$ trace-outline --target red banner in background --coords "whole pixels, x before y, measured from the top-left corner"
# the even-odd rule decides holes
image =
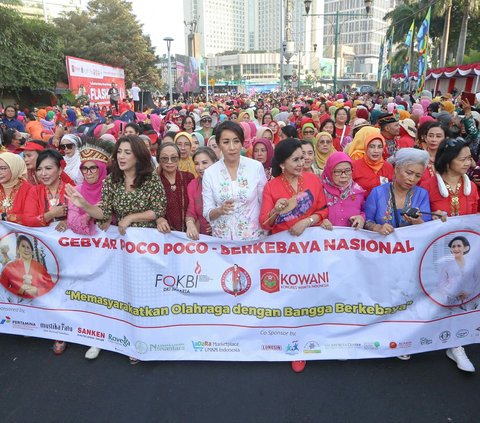
[[[100,105],[110,105],[110,99],[108,93],[112,83],[116,83],[118,91],[120,92],[119,101],[126,97],[125,80],[124,69],[113,67],[103,64],[70,56],[66,56],[66,63],[69,85],[70,90],[77,96],[86,95],[91,103],[97,103]]]

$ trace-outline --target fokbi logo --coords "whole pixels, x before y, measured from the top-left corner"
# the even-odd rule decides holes
[[[11,322],[11,318],[9,316],[5,316],[5,318],[0,321],[0,324],[10,323]]]

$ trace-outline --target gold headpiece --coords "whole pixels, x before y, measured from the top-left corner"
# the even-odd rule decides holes
[[[112,155],[115,144],[111,141],[99,139],[92,137],[82,138],[82,142],[79,147],[80,159],[82,162],[91,161],[100,161],[106,163],[108,163]]]

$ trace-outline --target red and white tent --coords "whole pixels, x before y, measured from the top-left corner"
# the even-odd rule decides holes
[[[474,63],[472,64],[440,68],[428,70],[425,83],[425,88],[428,90],[440,91],[443,93],[452,92],[455,87],[460,92],[464,91],[476,93],[480,91],[480,63]],[[392,76],[392,82],[398,84],[402,83],[405,78],[405,74],[396,74]],[[412,82],[418,80],[418,72],[411,72],[409,78]]]

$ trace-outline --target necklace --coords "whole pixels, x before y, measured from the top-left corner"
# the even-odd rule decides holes
[[[459,196],[461,185],[461,180],[456,184],[455,189],[451,189],[453,188],[444,180],[445,186],[447,188],[449,195],[451,198],[451,216],[457,216],[459,215],[459,211],[460,205]]]
[[[303,175],[300,175],[297,180],[297,189],[295,190],[291,183],[286,176],[282,173],[282,183],[284,187],[290,196],[291,197],[295,196],[297,193],[305,191],[304,190],[304,184]]]
[[[59,193],[61,184],[59,184],[56,189],[55,193],[53,195],[49,188],[47,188],[47,196],[50,207],[53,207],[59,205],[59,201],[60,195]]]
[[[0,196],[2,211],[2,212],[6,212],[10,210],[13,207],[14,203],[14,198],[18,190],[19,186],[18,183],[17,185],[13,187],[9,195],[7,195],[2,186],[2,190]]]

